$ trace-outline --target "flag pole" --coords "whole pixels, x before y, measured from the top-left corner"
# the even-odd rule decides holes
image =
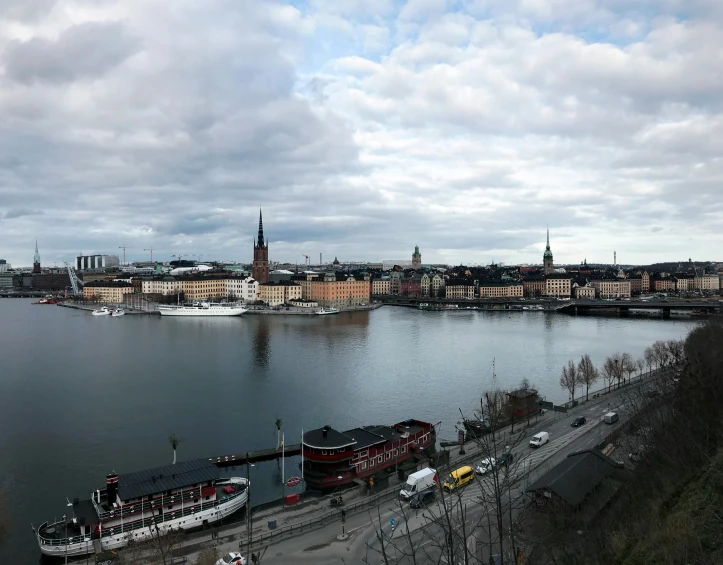
[[[282,499],[285,494],[285,458],[284,454],[285,452],[284,437],[284,433],[282,432],[281,440],[282,444]]]
[[[301,471],[302,487],[302,491],[301,493],[302,497],[305,490],[304,464],[303,445],[303,427],[301,430],[301,440],[300,444],[301,460]]]

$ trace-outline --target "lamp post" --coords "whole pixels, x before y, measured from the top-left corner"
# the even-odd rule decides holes
[[[250,550],[252,530],[251,522],[252,518],[251,511],[251,500],[250,477],[250,467],[255,465],[250,464],[248,451],[246,454],[246,468],[247,490],[247,501],[246,505],[247,507],[246,523],[247,533],[246,556],[246,562],[250,563],[251,554]]]
[[[341,534],[337,536],[337,540],[343,541],[344,540],[348,539],[348,534],[346,534],[345,529],[345,525],[346,511],[342,507],[341,512],[341,516],[342,532]],[[337,480],[342,480],[343,477],[341,475],[337,476]]]

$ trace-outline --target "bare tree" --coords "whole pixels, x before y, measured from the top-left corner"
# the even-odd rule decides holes
[[[579,384],[577,369],[574,362],[571,359],[566,366],[563,366],[559,381],[562,388],[568,390],[572,401],[574,404],[575,395],[575,391]]]
[[[621,366],[621,371],[627,374],[628,380],[629,382],[632,375],[636,369],[636,364],[631,355],[627,353],[623,353],[620,360]]]
[[[637,369],[639,375],[642,375],[643,371],[645,367],[645,361],[643,358],[639,358],[636,362],[636,371]]]
[[[578,365],[577,369],[579,381],[581,385],[585,385],[586,389],[586,401],[588,400],[589,394],[589,388],[598,380],[600,376],[599,372],[593,363],[589,355],[585,354],[581,359]]]
[[[652,346],[647,346],[644,352],[644,361],[648,368],[648,372],[650,372],[653,366],[656,365],[656,358],[655,353]]]
[[[670,340],[665,343],[669,358],[672,363],[679,363],[683,360],[684,356],[684,352],[685,342],[682,340]]]

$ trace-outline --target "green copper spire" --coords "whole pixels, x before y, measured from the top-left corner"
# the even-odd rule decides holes
[[[33,261],[35,265],[40,263],[40,258],[38,248],[38,244],[36,239],[36,241],[34,259]]]

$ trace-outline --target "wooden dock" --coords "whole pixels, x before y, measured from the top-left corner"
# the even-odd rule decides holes
[[[279,459],[282,457],[290,457],[300,455],[300,444],[286,446],[283,451],[275,448],[251,451],[242,453],[238,453],[208,458],[208,461],[215,464],[220,467],[224,467],[241,466],[246,464]]]

